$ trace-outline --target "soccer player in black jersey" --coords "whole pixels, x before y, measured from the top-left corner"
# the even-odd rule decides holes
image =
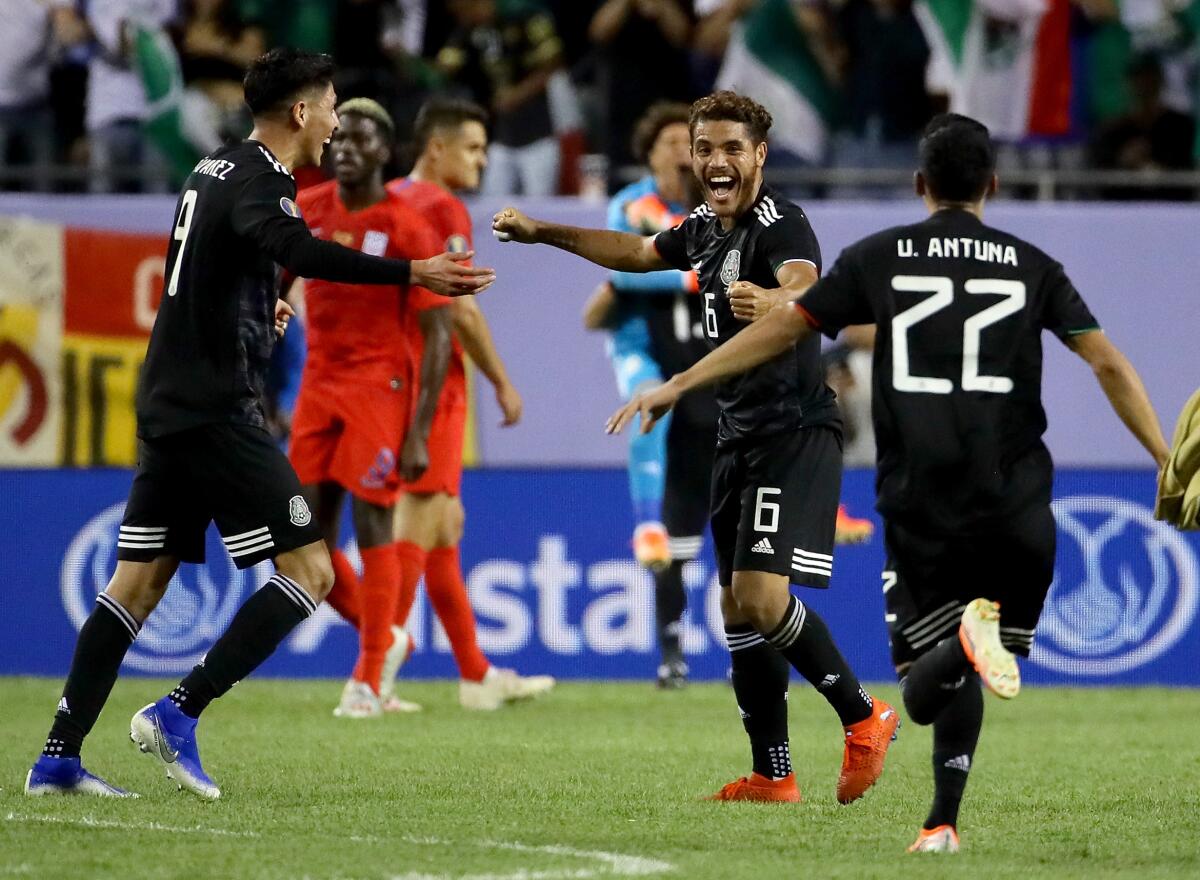
[[[832,336],[848,325],[874,324],[878,330],[874,360],[873,415],[878,449],[877,506],[884,517],[888,561],[883,583],[892,654],[909,715],[917,724],[933,724],[934,803],[911,851],[957,852],[957,814],[983,720],[982,684],[1002,698],[1016,697],[1020,682],[1014,654],[1027,657],[1053,573],[1056,531],[1050,505],[1053,464],[1041,438],[1047,423],[1041,400],[1042,330],[1049,330],[1089,364],[1115,412],[1161,468],[1169,453],[1158,420],[1135,370],[1104,333],[1058,262],[1025,241],[982,223],[983,201],[996,190],[993,147],[986,127],[968,118],[950,113],[933,119],[922,136],[916,187],[931,215],[922,223],[886,230],[846,248],[831,271],[793,305],[783,305],[688,370],[628,405],[613,418],[617,429],[640,412],[644,431],[690,389],[736,377],[815,339],[814,329]]]
[[[277,573],[245,603],[203,660],[172,692],[133,716],[130,738],[161,762],[179,786],[210,800],[221,792],[201,767],[195,736],[196,719],[206,706],[256,669],[325,596],[334,580],[328,553],[294,472],[265,429],[262,389],[274,338],[285,330],[291,310],[276,298],[280,265],[299,277],[394,285],[417,283],[447,295],[485,290],[495,275],[460,264],[465,257],[446,254],[411,262],[373,257],[313,238],[296,208],[292,167],[316,163],[338,123],[329,57],[276,49],[253,63],[245,79],[245,97],[256,122],[250,140],[223,148],[199,163],[186,180],[177,205],[162,300],[152,333],[137,395],[139,462],[120,529],[116,571],[80,632],[67,681],[43,752],[26,778],[27,794],[77,793],[125,797],[129,794],[83,769],[79,751],[111,691],[126,652],[165,591],[180,562],[203,562],[205,527],[214,520],[238,569],[273,558]]]
[[[842,804],[859,798],[881,774],[885,755],[899,720],[894,708],[865,694],[818,614],[791,593],[788,582],[818,588],[829,586],[841,473],[841,425],[833,395],[823,382],[816,337],[715,388],[720,411],[710,514],[722,590],[721,603],[732,660],[732,684],[751,745],[753,772],[725,786],[713,799],[799,801],[788,745],[786,700],[790,663],[831,703],[845,729],[845,753],[836,793]],[[689,119],[693,168],[707,200],[680,225],[650,238],[624,232],[574,228],[530,219],[511,207],[497,213],[492,224],[498,238],[555,245],[611,269],[628,272],[696,268],[699,276],[707,341],[713,347],[734,336],[777,301],[793,298],[815,281],[820,268],[820,248],[803,212],[765,184],[762,175],[771,118],[765,108],[749,98],[723,90],[693,103]]]

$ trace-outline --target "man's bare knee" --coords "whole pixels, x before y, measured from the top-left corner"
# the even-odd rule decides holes
[[[786,576],[782,576],[759,572],[734,572],[731,596],[741,615],[763,633],[769,632],[779,623],[786,609],[789,595]]]
[[[410,542],[426,550],[432,549],[436,545],[441,523],[437,518],[436,495],[408,493],[402,496],[396,507],[396,514],[394,522],[394,536],[397,541]]]
[[[365,548],[379,547],[389,544],[394,540],[393,533],[394,507],[377,505],[355,497],[352,501],[352,515],[357,539],[360,547]]]
[[[323,541],[317,541],[282,554],[274,559],[277,570],[302,586],[309,595],[318,603],[324,600],[333,586],[334,574],[327,547]]]
[[[463,537],[465,525],[465,511],[460,498],[456,496],[443,496],[441,522],[438,545],[442,547],[452,547],[458,545]]]
[[[116,569],[105,591],[110,597],[116,601],[140,623],[144,622],[157,605],[165,593],[171,578],[178,568],[179,561],[176,557],[161,556],[149,562],[137,562],[119,559]]]

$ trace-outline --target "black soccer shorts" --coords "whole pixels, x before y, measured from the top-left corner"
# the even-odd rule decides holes
[[[712,527],[721,586],[731,586],[734,570],[760,571],[786,575],[792,583],[821,588],[828,587],[832,572],[834,537],[842,474],[841,433],[834,427],[818,426],[787,431],[758,440],[734,442],[717,450],[712,481]]]
[[[677,413],[672,415],[666,440],[666,464],[665,487],[662,509],[662,520],[668,535],[672,560],[687,561],[697,558],[702,547],[704,530],[708,523],[712,475],[716,444],[716,417],[701,424],[691,423]]]
[[[210,424],[156,438],[139,440],[139,461],[118,537],[118,559],[143,562],[167,555],[193,564],[205,561],[205,533],[208,523],[214,520],[233,561],[240,570],[321,539],[321,532],[301,493],[300,482],[287,459],[264,429],[240,424]]]
[[[1028,507],[1009,518],[1005,526],[990,533],[965,536],[922,534],[893,522],[885,522],[885,541],[888,557],[883,576],[886,615],[893,662],[896,667],[913,661],[944,639],[957,633],[964,607],[975,598],[985,598],[1000,603],[1000,634],[1003,645],[1015,654],[1027,657],[1034,638],[1034,631],[1053,578],[1056,538],[1055,520],[1048,504]]]

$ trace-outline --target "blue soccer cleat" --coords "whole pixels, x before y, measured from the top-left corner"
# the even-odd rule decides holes
[[[131,718],[130,738],[140,750],[161,762],[169,778],[175,781],[181,790],[185,789],[202,798],[212,800],[219,798],[220,790],[204,770],[201,764],[195,733],[197,720],[187,716],[166,696],[158,701],[146,706]]]
[[[137,798],[136,794],[114,786],[83,768],[79,757],[53,757],[41,755],[27,775],[23,792],[30,796],[57,795],[85,795],[121,798]]]

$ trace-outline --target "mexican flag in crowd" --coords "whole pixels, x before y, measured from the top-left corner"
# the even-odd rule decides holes
[[[1069,34],[1071,0],[917,0],[913,9],[931,48],[931,58],[927,81],[931,92],[949,95],[949,109],[981,120],[997,138],[1013,140],[1029,136],[1057,136],[1070,131],[1071,69]]]
[[[773,118],[771,141],[773,148],[781,148],[810,162],[817,163],[824,161],[829,133],[832,129],[838,97],[834,87],[822,69],[795,17],[792,0],[762,0],[734,27],[716,84],[716,89],[731,89],[751,95],[769,109]]]
[[[168,34],[161,27],[131,21],[134,68],[141,78],[148,104],[147,114],[143,122],[143,130],[167,161],[175,184],[181,183],[201,158],[218,148],[220,143],[212,117],[212,108],[205,97],[185,90],[178,54]]]

